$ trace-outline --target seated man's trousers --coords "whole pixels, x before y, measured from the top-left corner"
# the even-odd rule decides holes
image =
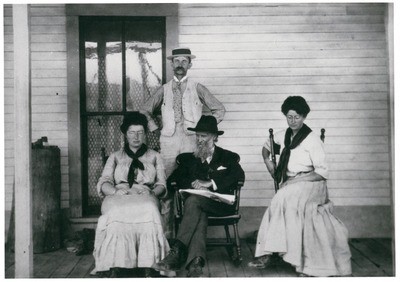
[[[201,257],[206,261],[206,242],[208,222],[208,216],[223,216],[231,214],[234,212],[234,206],[218,202],[202,196],[194,195],[190,195],[185,199],[184,204],[183,217],[176,238],[182,242],[188,249],[188,256],[186,266],[186,268],[195,257]]]

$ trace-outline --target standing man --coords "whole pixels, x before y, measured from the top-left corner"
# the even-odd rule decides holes
[[[170,180],[176,182],[179,189],[188,189],[207,190],[224,194],[234,194],[239,180],[244,180],[244,172],[239,163],[240,158],[237,154],[214,145],[219,136],[225,132],[218,130],[216,119],[212,116],[202,116],[200,119],[195,128],[188,128],[188,130],[195,132],[197,141],[196,147],[193,153],[183,153],[178,156],[179,166],[172,174]],[[214,200],[203,196],[191,194],[184,200],[183,217],[175,239],[171,245],[171,249],[165,258],[153,266],[156,270],[163,271],[176,271],[180,269],[183,264],[188,271],[187,277],[203,277],[203,269],[206,259],[206,239],[208,223],[208,216],[224,216],[234,213],[235,206],[220,202]]]
[[[206,87],[198,83],[187,77],[187,72],[192,66],[192,61],[195,57],[189,48],[177,48],[172,50],[172,55],[167,57],[171,62],[174,74],[174,78],[170,81],[158,89],[154,95],[143,105],[141,111],[148,119],[150,132],[159,129],[152,117],[153,111],[161,105],[162,123],[163,127],[161,131],[160,141],[161,155],[163,159],[167,178],[176,167],[175,159],[180,153],[189,152],[193,152],[196,147],[196,140],[194,132],[188,131],[187,128],[195,126],[199,120],[202,114],[203,105],[205,105],[216,119],[218,123],[223,119],[225,113],[225,109],[222,103],[214,97]]]

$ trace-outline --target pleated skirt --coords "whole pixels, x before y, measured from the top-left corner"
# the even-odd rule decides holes
[[[144,267],[149,268],[155,263],[163,259],[169,250],[169,246],[166,238],[164,234],[162,221],[159,209],[159,204],[157,199],[151,195],[126,195],[122,196],[107,196],[104,200],[102,206],[102,216],[99,217],[96,233],[94,250],[93,254],[95,259],[95,268],[92,273],[99,271],[106,271],[113,267],[124,268],[129,268]]]
[[[342,222],[332,214],[333,204],[328,198],[326,181],[307,182],[303,181],[285,186],[279,190],[272,200],[270,207],[266,210],[260,226],[257,240],[255,256],[257,257],[274,253],[279,253],[283,260],[294,266],[297,272],[312,276],[345,276],[351,274],[351,254],[348,242],[348,231]]]

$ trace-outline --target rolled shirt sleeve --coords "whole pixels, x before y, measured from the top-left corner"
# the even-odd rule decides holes
[[[104,197],[105,196],[103,192],[102,191],[102,185],[105,183],[109,183],[114,186],[115,186],[114,173],[116,165],[115,158],[115,153],[112,153],[108,158],[103,170],[101,177],[100,177],[96,187],[97,187],[97,192],[100,197]]]
[[[274,142],[279,145],[281,146],[281,152],[284,146],[284,139],[285,131],[279,131],[274,134]],[[271,152],[270,139],[271,138],[267,138],[263,146],[265,148],[270,152]],[[277,152],[276,150],[275,154],[278,155],[279,155],[280,152]],[[270,153],[269,159],[270,158],[271,161],[272,156]]]
[[[324,148],[324,145],[321,140],[315,140],[313,143],[312,147],[309,152],[310,152],[310,156],[314,169],[315,172],[320,175],[326,179],[328,179],[329,176],[328,169],[326,161],[326,156]]]
[[[140,110],[140,112],[146,116],[148,121],[148,127],[151,132],[155,131],[158,127],[153,118],[153,113],[156,108],[160,106],[163,101],[163,97],[164,93],[163,86],[161,86],[142,106]]]
[[[156,169],[156,180],[154,186],[159,185],[164,187],[164,192],[161,196],[160,194],[160,198],[164,198],[166,197],[168,193],[166,187],[166,177],[165,170],[161,154],[157,153],[156,154],[156,165],[155,163]]]
[[[216,119],[219,124],[223,119],[226,111],[224,106],[206,87],[199,83],[197,85],[197,90],[198,96],[200,100],[205,106],[209,108],[212,114]]]

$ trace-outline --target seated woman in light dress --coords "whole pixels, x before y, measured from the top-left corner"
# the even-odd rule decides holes
[[[286,117],[289,128],[285,131],[277,132],[274,140],[283,150],[276,171],[270,157],[271,145],[268,140],[265,144],[262,151],[263,158],[269,172],[280,183],[280,188],[273,198],[269,207],[264,214],[258,233],[254,260],[247,265],[251,267],[262,268],[268,267],[273,253],[278,253],[284,261],[293,265],[300,276],[343,276],[351,274],[351,255],[348,243],[348,231],[341,221],[332,214],[333,204],[328,198],[327,184],[328,174],[323,144],[318,136],[304,122],[310,109],[304,98],[300,96],[291,96],[286,99],[281,108],[282,112]]]
[[[111,277],[118,277],[118,271],[122,268],[145,268],[145,276],[152,275],[151,266],[164,258],[169,250],[169,246],[164,233],[160,209],[159,199],[165,197],[167,193],[166,186],[166,178],[163,163],[159,153],[149,148],[144,144],[147,130],[147,120],[145,116],[137,112],[133,112],[126,115],[120,128],[125,137],[125,147],[111,154],[107,161],[102,174],[97,185],[98,193],[104,198],[101,209],[102,214],[99,219],[96,231],[94,255],[95,261],[95,268],[92,273],[109,271]]]

